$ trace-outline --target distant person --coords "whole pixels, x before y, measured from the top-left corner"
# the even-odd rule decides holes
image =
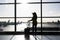
[[[32,23],[33,33],[35,31],[36,33],[37,21],[37,15],[35,11],[33,14],[32,12],[33,16],[31,20],[28,21],[32,21]],[[34,29],[35,29],[35,30],[34,31]]]

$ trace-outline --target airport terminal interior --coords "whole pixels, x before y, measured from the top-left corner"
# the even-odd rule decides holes
[[[60,0],[0,0],[0,40],[60,40]]]

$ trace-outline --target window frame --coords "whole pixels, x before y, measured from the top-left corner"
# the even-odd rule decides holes
[[[16,15],[17,13],[16,13],[16,9],[18,8],[16,6],[17,6],[17,4],[21,4],[21,3],[17,3],[16,0],[14,0],[14,3],[0,3],[0,5],[10,5],[10,4],[14,4],[14,17],[13,17],[15,22],[15,31],[13,33],[12,31],[10,32],[10,31],[7,31],[7,32],[0,32],[0,35],[24,35],[25,34],[25,32],[18,32],[16,31],[16,18],[18,17]],[[41,17],[38,17],[41,18],[41,32],[36,32],[37,35],[53,35],[53,34],[56,35],[56,33],[57,33],[57,35],[60,35],[60,32],[43,32],[43,27],[42,27],[42,18],[60,18],[60,17],[42,17],[42,4],[45,4],[45,3],[48,4],[48,3],[60,3],[60,2],[42,2],[42,0],[41,0],[41,2],[30,2],[28,4],[41,4],[40,6],[41,6]],[[9,17],[2,17],[2,18],[9,18]],[[32,35],[32,32],[29,34]],[[55,34],[54,33],[55,33]]]

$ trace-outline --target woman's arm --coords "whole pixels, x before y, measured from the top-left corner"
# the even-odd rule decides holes
[[[32,19],[30,20],[27,22],[32,21]]]
[[[33,17],[32,19],[27,22],[34,20],[33,19]]]
[[[28,22],[33,20],[33,16],[32,19],[28,21]]]

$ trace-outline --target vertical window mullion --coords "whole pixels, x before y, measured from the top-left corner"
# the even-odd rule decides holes
[[[41,36],[42,34],[42,0],[41,1]]]
[[[14,4],[15,10],[15,33],[16,31],[16,0],[15,1],[15,6]]]

